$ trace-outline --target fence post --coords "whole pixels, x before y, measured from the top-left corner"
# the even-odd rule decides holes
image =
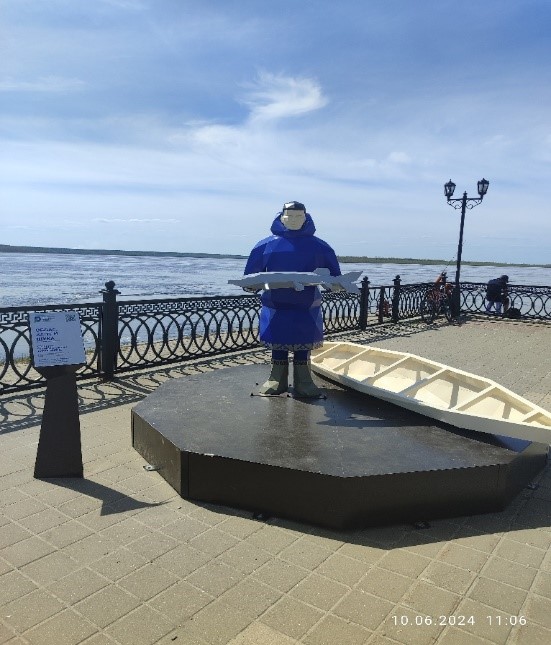
[[[116,364],[116,358],[118,350],[118,309],[117,296],[120,292],[116,290],[114,281],[109,281],[105,283],[105,289],[101,290],[103,297],[103,304],[100,324],[101,328],[100,373],[102,373],[104,380],[113,380]]]
[[[385,287],[381,286],[379,290],[378,314],[378,323],[384,323],[385,303]]]
[[[359,327],[363,332],[367,327],[368,308],[369,296],[369,280],[367,276],[362,279],[361,285],[360,302],[359,323]]]
[[[394,288],[392,300],[392,321],[396,324],[399,320],[399,306],[400,292],[401,280],[400,275],[396,275],[393,281],[394,285]]]

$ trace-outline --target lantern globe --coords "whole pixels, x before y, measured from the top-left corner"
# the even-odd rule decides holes
[[[456,186],[451,180],[444,185],[445,195],[448,200],[452,197]]]

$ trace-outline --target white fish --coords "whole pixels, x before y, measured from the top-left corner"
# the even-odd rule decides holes
[[[247,275],[240,279],[234,280],[227,280],[229,284],[235,285],[251,291],[266,290],[284,288],[292,288],[300,292],[307,286],[322,286],[330,291],[337,287],[352,293],[360,293],[360,289],[354,282],[358,281],[363,271],[351,271],[339,276],[331,276],[329,269],[325,268],[319,268],[312,272],[262,272]]]

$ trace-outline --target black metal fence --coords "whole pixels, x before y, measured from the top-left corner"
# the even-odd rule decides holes
[[[118,373],[259,347],[258,330],[260,299],[255,295],[143,300],[120,300],[114,282],[107,282],[101,302],[77,304],[0,308],[0,394],[23,390],[45,384],[45,380],[32,366],[30,333],[27,316],[31,312],[75,311],[79,314],[86,353],[86,364],[76,373],[79,379],[95,377],[110,380]],[[372,287],[366,277],[362,282],[360,296],[341,292],[327,292],[323,295],[322,310],[326,335],[342,331],[367,328],[368,324],[398,321],[419,316],[421,304],[432,284],[403,284],[397,275],[392,285]],[[522,319],[551,320],[551,287],[509,286],[510,305],[521,311]],[[461,283],[461,307],[463,312],[484,312],[485,284]]]

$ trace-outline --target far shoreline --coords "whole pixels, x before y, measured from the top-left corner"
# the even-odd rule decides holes
[[[236,254],[224,254],[181,252],[147,251],[131,251],[116,249],[112,250],[100,249],[82,249],[68,248],[21,246],[0,244],[0,253],[76,255],[82,255],[86,256],[95,255],[137,257],[164,257],[187,258],[232,259],[241,259],[246,260],[248,256]],[[431,265],[448,265],[449,261],[442,259],[431,259],[357,256],[338,256],[339,262],[343,263],[366,264],[408,264]],[[551,264],[509,263],[490,261],[480,261],[462,260],[462,265],[479,266],[524,267],[551,268]]]

